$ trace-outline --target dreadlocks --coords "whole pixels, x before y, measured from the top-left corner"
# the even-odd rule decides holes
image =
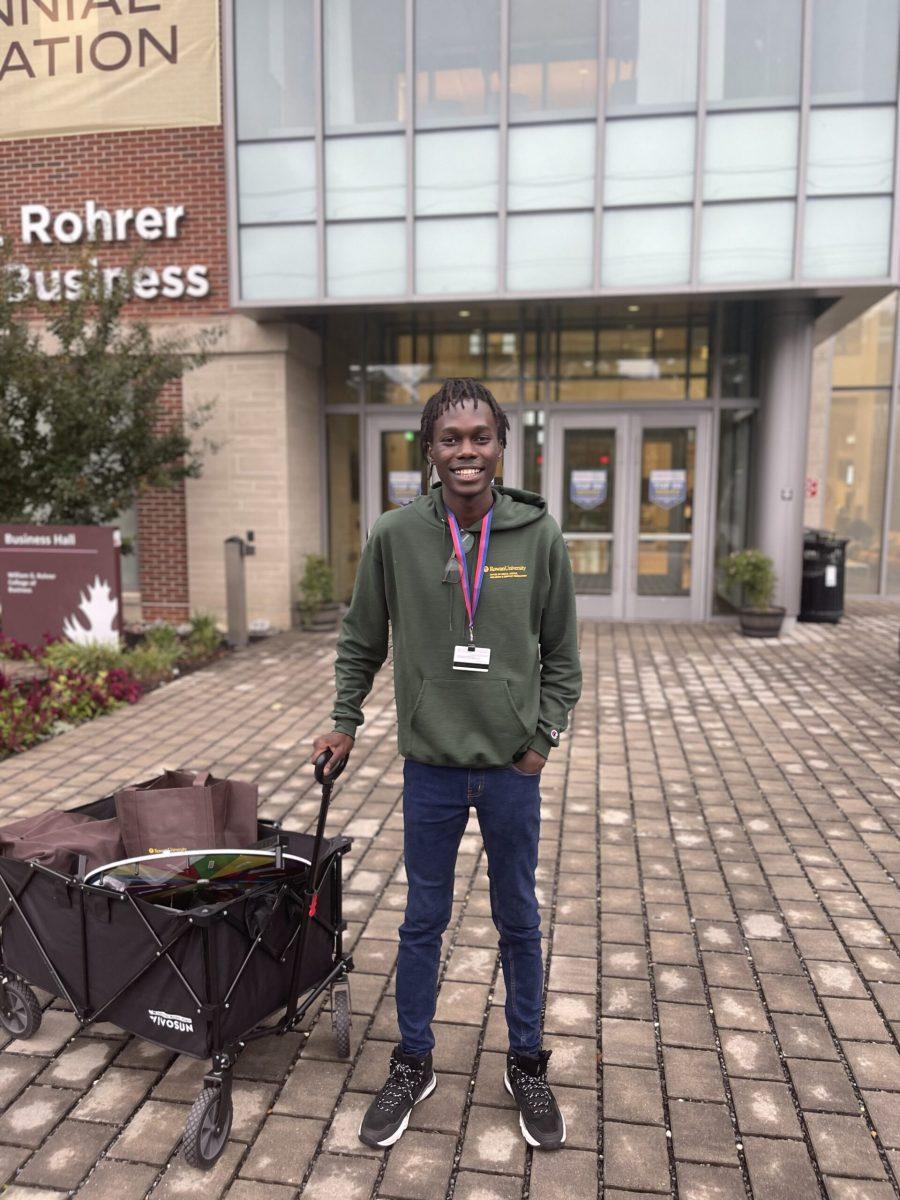
[[[508,419],[491,392],[484,385],[472,378],[464,377],[446,379],[439,390],[429,398],[424,408],[421,419],[420,430],[423,454],[427,454],[427,446],[433,443],[433,433],[436,420],[451,407],[458,407],[467,401],[472,401],[475,408],[482,402],[490,409],[496,423],[498,441],[505,449],[507,433],[510,427]]]

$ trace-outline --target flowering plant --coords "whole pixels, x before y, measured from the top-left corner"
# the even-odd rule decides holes
[[[0,672],[0,758],[26,749],[64,727],[79,724],[110,711],[124,703],[135,703],[140,697],[141,687],[125,669],[117,668],[92,677],[74,669],[51,670],[46,679],[32,678],[14,682]]]

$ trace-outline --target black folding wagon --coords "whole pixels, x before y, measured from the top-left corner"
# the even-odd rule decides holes
[[[332,786],[345,763],[324,777],[328,751],[315,762],[316,778],[323,787],[316,836],[283,830],[277,822],[258,821],[260,844],[307,861],[265,882],[249,885],[236,898],[179,909],[163,907],[139,896],[85,883],[83,866],[70,876],[32,862],[0,857],[0,1023],[14,1039],[30,1039],[40,1027],[42,1011],[33,986],[66,1000],[84,1027],[102,1019],[165,1048],[212,1063],[188,1117],[182,1143],[184,1156],[195,1168],[210,1169],[224,1150],[232,1123],[232,1072],[240,1051],[249,1041],[293,1030],[321,994],[330,989],[332,1024],[340,1056],[349,1057],[351,1013],[348,975],[354,964],[342,945],[342,859],[352,842],[344,837],[325,839],[324,830]],[[74,810],[99,819],[115,815],[114,797],[108,796]]]

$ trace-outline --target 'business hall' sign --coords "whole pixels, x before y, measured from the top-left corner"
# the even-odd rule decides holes
[[[88,526],[48,526],[0,524],[0,600],[3,634],[35,647],[45,636],[62,637],[77,643],[118,643],[121,626],[120,533],[112,527]]]

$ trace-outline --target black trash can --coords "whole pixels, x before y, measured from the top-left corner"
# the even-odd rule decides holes
[[[807,622],[838,623],[843,614],[846,545],[849,539],[837,537],[827,532],[818,530],[806,530],[804,536],[803,567],[800,614],[798,620]]]

